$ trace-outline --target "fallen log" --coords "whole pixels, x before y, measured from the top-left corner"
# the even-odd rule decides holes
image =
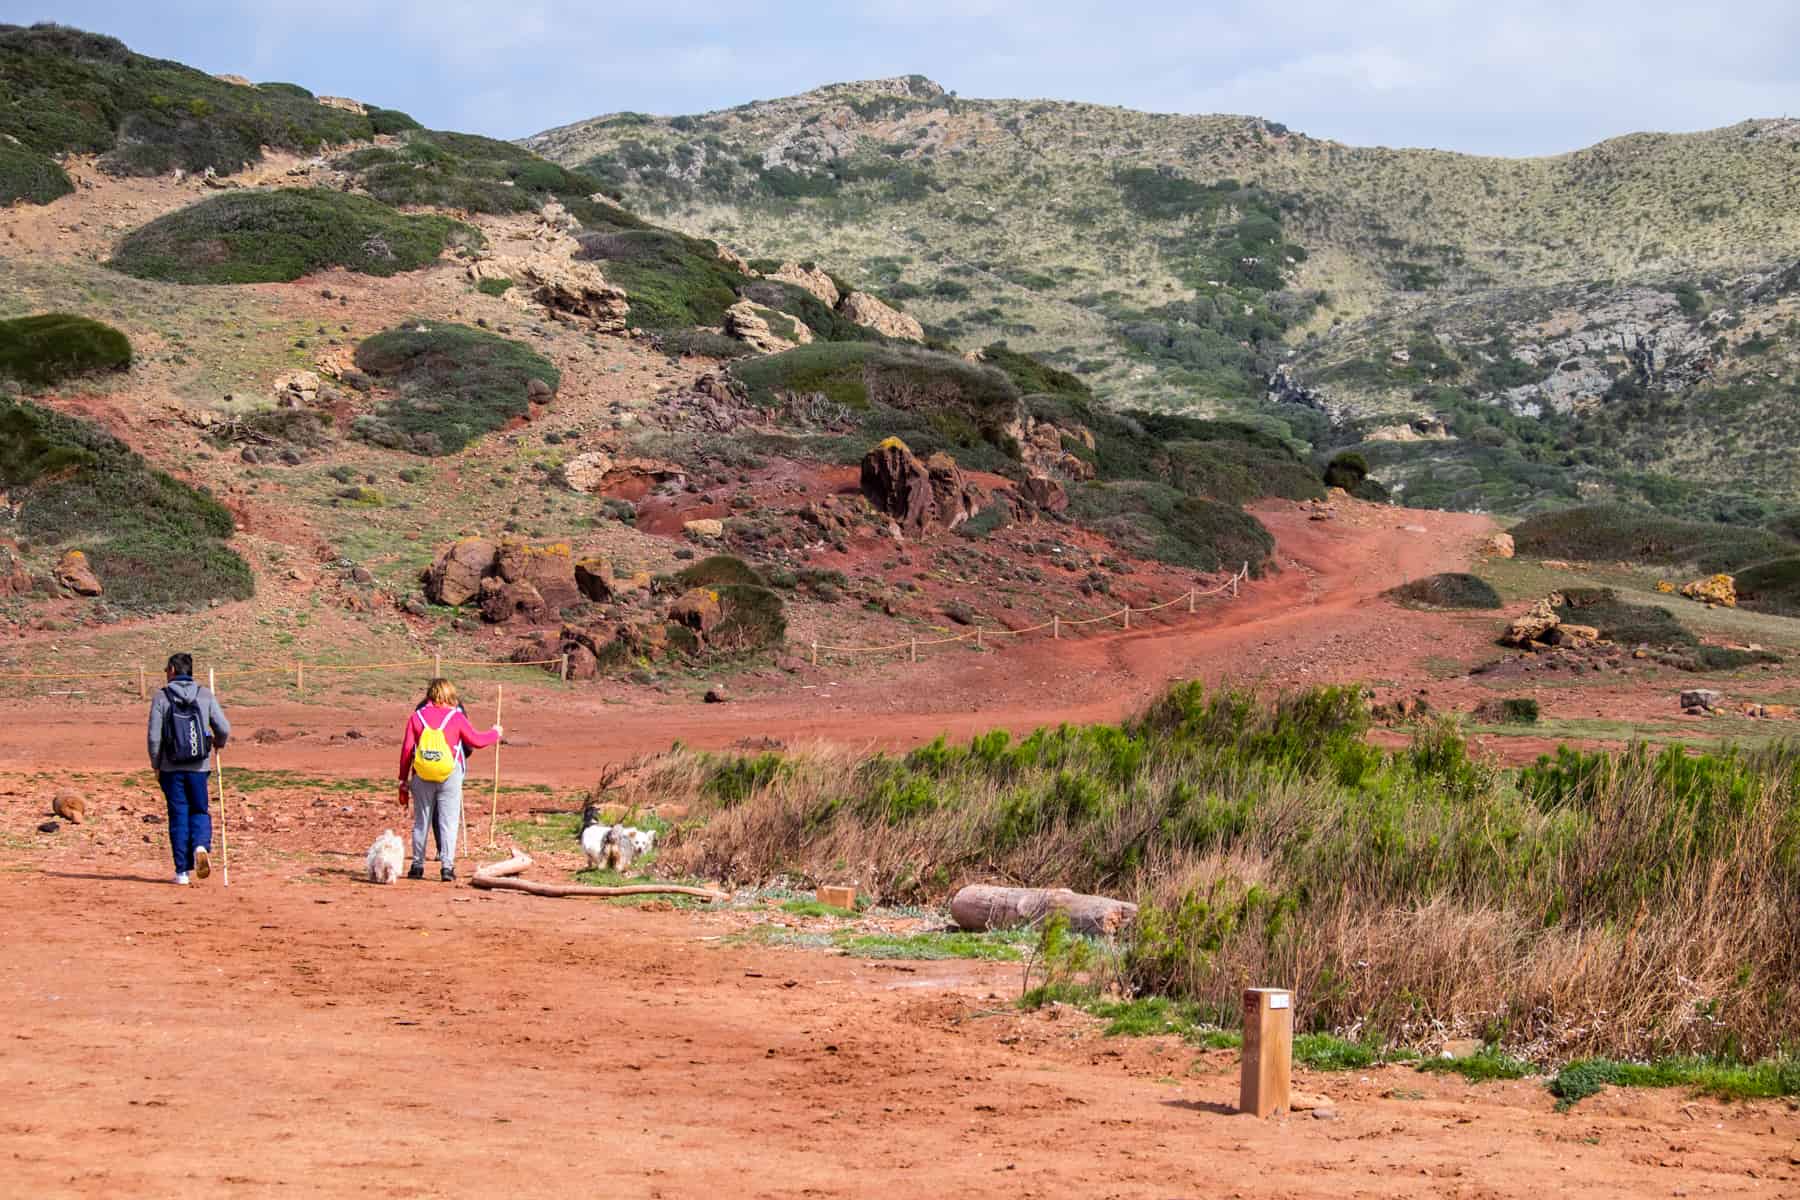
[[[1065,914],[1072,931],[1092,936],[1111,936],[1136,919],[1138,905],[1105,897],[1078,894],[1069,889],[1016,888],[987,885],[969,885],[960,890],[951,900],[950,913],[958,927],[969,932],[1016,928],[1035,924],[1056,913]]]
[[[470,879],[471,886],[486,890],[507,890],[554,898],[609,898],[639,895],[670,894],[691,896],[711,901],[723,901],[729,898],[725,894],[708,889],[668,884],[649,884],[606,886],[548,883],[512,878],[529,867],[533,860],[522,851],[515,849],[513,855],[506,860],[478,869]]]

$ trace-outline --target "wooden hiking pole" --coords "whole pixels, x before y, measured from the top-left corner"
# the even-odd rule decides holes
[[[221,845],[221,862],[222,886],[229,887],[229,854],[223,760],[222,750],[214,748],[215,767],[219,788],[219,822]],[[209,689],[217,701],[215,673],[213,669],[209,667]]]
[[[490,817],[490,849],[497,848],[496,834],[498,792],[500,777],[500,758],[502,741],[495,742],[495,765]],[[496,727],[502,724],[501,716],[503,700],[503,684],[497,684],[496,705]]]

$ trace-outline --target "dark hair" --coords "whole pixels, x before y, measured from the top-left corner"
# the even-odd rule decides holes
[[[193,669],[193,656],[188,653],[183,652],[173,654],[168,658],[167,669],[178,675],[191,676]]]

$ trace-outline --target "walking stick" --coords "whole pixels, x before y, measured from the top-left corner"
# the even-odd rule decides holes
[[[497,741],[495,745],[495,765],[490,817],[490,849],[497,848],[496,831],[498,791],[500,776],[500,764],[501,742]],[[496,705],[496,726],[500,725],[503,700],[503,684],[497,684]]]
[[[219,822],[220,826],[222,887],[229,887],[229,854],[223,760],[221,750],[214,748],[215,767],[219,788]],[[216,699],[215,671],[209,667],[209,689]]]

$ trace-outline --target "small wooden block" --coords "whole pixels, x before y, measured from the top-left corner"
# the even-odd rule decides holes
[[[839,908],[854,909],[856,893],[854,887],[836,886],[820,886],[816,892],[816,898],[819,903]]]
[[[1263,1118],[1289,1111],[1292,1048],[1293,1008],[1292,993],[1283,989],[1254,988],[1244,991],[1244,1015],[1240,1093],[1240,1111]]]

